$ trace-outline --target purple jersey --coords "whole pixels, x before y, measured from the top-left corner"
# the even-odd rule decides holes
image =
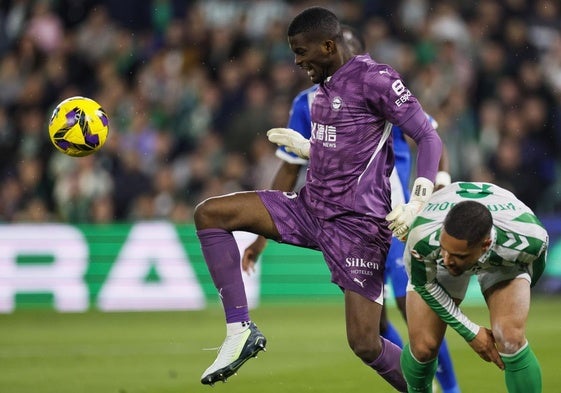
[[[391,194],[389,178],[394,166],[394,159],[391,132],[392,125],[400,126],[403,131],[417,142],[419,156],[424,158],[417,160],[418,175],[434,180],[441,151],[441,142],[436,132],[427,119],[418,101],[404,85],[398,73],[389,66],[376,63],[367,55],[360,55],[351,59],[320,85],[311,108],[312,133],[309,165],[306,184],[302,192],[307,204],[316,217],[329,218],[350,212],[384,218],[391,209]]]

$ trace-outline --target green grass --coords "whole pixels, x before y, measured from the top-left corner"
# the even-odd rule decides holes
[[[109,313],[59,314],[54,312],[25,310],[0,316],[0,393],[185,393],[208,392],[249,393],[288,392],[292,393],[315,392],[392,392],[388,385],[355,357],[348,348],[345,339],[342,303],[276,304],[266,303],[252,312],[253,318],[268,338],[268,350],[244,365],[237,376],[232,377],[227,384],[218,383],[214,388],[201,385],[199,379],[202,372],[214,359],[215,352],[202,349],[218,346],[224,338],[223,313],[217,306],[203,312],[149,313]],[[561,374],[558,370],[561,348],[561,298],[540,299],[536,298],[533,303],[528,329],[528,337],[542,365],[545,392],[561,391]],[[502,373],[494,366],[481,360],[455,332],[449,331],[448,339],[463,392],[505,392]],[[486,310],[480,307],[466,307],[464,311],[476,322],[488,325]],[[403,334],[405,327],[393,308],[389,315]]]

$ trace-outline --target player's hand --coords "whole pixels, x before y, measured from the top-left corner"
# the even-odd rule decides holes
[[[500,356],[495,344],[495,340],[493,334],[491,330],[481,326],[478,333],[474,339],[468,343],[481,358],[487,362],[491,362],[495,364],[502,370],[504,370],[504,364]]]
[[[390,222],[389,227],[395,237],[403,241],[406,239],[412,222],[432,193],[434,186],[431,181],[423,177],[420,177],[415,180],[410,200],[408,204],[401,204],[396,207],[386,216],[386,220]]]
[[[262,236],[258,236],[256,240],[245,249],[242,259],[242,270],[250,276],[255,270],[255,265],[266,244],[266,238]]]
[[[294,153],[300,157],[305,159],[309,159],[310,141],[302,136],[301,134],[296,131],[289,128],[272,128],[267,132],[267,136],[270,142],[274,143],[280,146],[285,146],[286,151]]]

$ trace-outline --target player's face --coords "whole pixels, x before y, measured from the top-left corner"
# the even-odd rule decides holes
[[[289,37],[289,44],[295,56],[295,64],[307,72],[308,77],[316,84],[323,82],[326,78],[332,74],[333,60],[333,56],[335,49],[335,43],[331,40],[326,40],[322,41],[313,38],[310,34],[302,33]]]
[[[469,248],[467,240],[460,240],[450,235],[443,229],[441,233],[440,241],[441,249],[441,254],[444,266],[452,276],[458,276],[470,269],[476,264],[478,260],[489,248],[491,241],[490,239],[486,239],[470,247]]]

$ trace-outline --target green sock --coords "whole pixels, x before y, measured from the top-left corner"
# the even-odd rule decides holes
[[[542,379],[541,368],[538,360],[528,344],[516,354],[512,356],[501,354],[501,357],[505,365],[505,382],[509,393],[542,393]]]
[[[402,350],[401,359],[401,366],[403,374],[407,382],[409,393],[432,393],[432,384],[437,368],[437,358],[431,361],[424,363],[422,363],[415,359],[411,353],[409,344],[406,344]]]

